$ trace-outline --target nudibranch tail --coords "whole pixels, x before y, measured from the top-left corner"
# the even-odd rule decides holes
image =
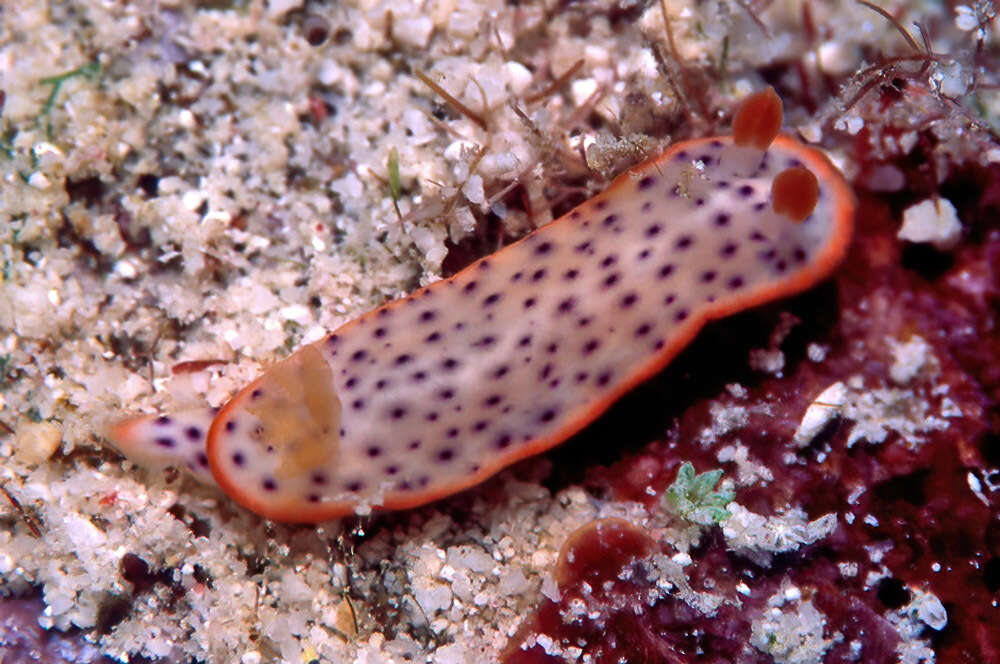
[[[111,429],[110,438],[121,452],[137,463],[152,468],[160,468],[171,466],[187,469],[194,477],[205,483],[214,484],[206,452],[207,434],[218,409],[205,407],[181,412],[171,415],[158,415],[136,417],[119,423]]]
[[[214,476],[223,489],[247,508],[277,521],[316,522],[370,509],[396,509],[420,505],[475,485],[508,465],[557,445],[600,415],[620,396],[670,363],[708,321],[804,290],[828,275],[845,253],[851,235],[855,203],[850,187],[824,154],[776,131],[781,125],[781,103],[771,91],[742,106],[733,136],[688,140],[619,177],[609,189],[532,234],[448,278],[359,317],[262,374],[221,409],[209,429],[206,452]]]

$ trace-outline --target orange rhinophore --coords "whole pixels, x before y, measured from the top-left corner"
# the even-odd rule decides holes
[[[766,150],[781,131],[783,111],[782,101],[770,86],[764,90],[750,96],[742,103],[733,120],[733,140],[736,145],[741,146],[753,147],[760,150]]]
[[[685,141],[620,176],[609,189],[532,234],[454,275],[363,315],[269,369],[215,412],[207,409],[170,416],[144,416],[117,425],[111,436],[123,452],[155,464],[173,462],[215,482],[236,501],[259,514],[278,521],[317,522],[372,509],[399,509],[418,506],[473,486],[513,463],[557,445],[591,422],[624,394],[668,364],[708,322],[806,289],[829,275],[847,251],[856,204],[849,185],[822,152],[780,133],[781,103],[771,89],[750,98],[736,116],[733,135]]]
[[[796,166],[787,169],[778,174],[774,179],[771,190],[772,205],[775,211],[797,222],[805,220],[814,210],[819,199],[820,191],[819,183],[815,174],[807,168],[802,166]]]

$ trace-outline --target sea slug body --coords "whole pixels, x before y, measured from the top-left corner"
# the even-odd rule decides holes
[[[451,277],[363,315],[269,369],[218,410],[136,418],[117,425],[111,437],[126,454],[154,464],[176,463],[208,480],[209,473],[227,494],[252,511],[276,521],[317,522],[368,509],[399,509],[417,506],[475,485],[514,462],[555,446],[588,424],[625,393],[661,369],[687,345],[706,322],[803,290],[829,275],[844,254],[851,235],[855,204],[849,185],[821,152],[780,134],[781,104],[772,90],[752,96],[736,116],[733,135],[687,141],[620,176],[609,189],[550,224]]]

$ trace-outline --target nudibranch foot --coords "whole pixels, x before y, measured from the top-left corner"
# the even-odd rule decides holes
[[[622,175],[605,191],[553,222],[457,274],[357,318],[265,372],[223,406],[209,428],[205,450],[214,478],[235,500],[259,514],[278,521],[319,522],[359,511],[414,507],[477,484],[506,466],[559,444],[600,415],[621,396],[668,364],[707,322],[808,288],[829,274],[845,253],[851,234],[855,204],[850,187],[823,153],[780,133],[781,103],[771,90],[746,102],[735,120],[734,135],[685,141]],[[144,423],[121,426],[128,450],[147,446],[156,429]]]

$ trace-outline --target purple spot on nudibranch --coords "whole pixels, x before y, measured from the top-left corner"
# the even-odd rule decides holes
[[[382,450],[379,446],[373,445],[366,448],[366,455],[370,458],[375,458],[381,455]]]
[[[264,490],[269,492],[277,490],[277,485],[276,481],[272,478],[265,478],[262,482],[261,486]]]
[[[231,459],[234,465],[242,467],[245,463],[245,456],[240,452],[236,452],[231,455]]]
[[[569,269],[564,273],[563,278],[568,281],[571,281],[575,279],[579,276],[579,270],[575,269]]]
[[[727,226],[730,222],[731,218],[728,213],[720,213],[715,217],[714,222],[717,227],[723,227]]]
[[[201,467],[206,468],[209,466],[209,461],[207,455],[204,453],[198,453],[196,457],[198,463]]]
[[[163,415],[155,418],[155,424],[159,426],[166,426],[171,425],[172,421],[170,417]]]
[[[229,433],[235,432],[236,428],[236,421],[231,419],[226,422],[225,426],[225,430]]]
[[[502,295],[501,293],[493,293],[485,298],[483,302],[483,306],[491,306],[497,303],[501,299]]]
[[[739,195],[745,198],[752,196],[755,190],[751,185],[746,184],[742,186],[738,189]]]
[[[201,440],[202,436],[202,432],[198,427],[194,426],[190,426],[185,429],[185,434],[189,440],[193,442],[197,442]]]
[[[483,404],[487,407],[492,407],[497,405],[501,402],[503,397],[498,394],[493,394],[484,400]]]
[[[364,360],[368,355],[367,350],[361,349],[354,352],[351,356],[351,360],[356,362]]]
[[[739,276],[734,276],[728,280],[727,285],[730,289],[734,290],[739,288],[743,286],[744,282],[743,278]]]
[[[435,319],[437,315],[435,311],[430,310],[420,313],[419,320],[424,323],[429,322]]]
[[[717,272],[713,270],[706,270],[700,275],[700,279],[702,283],[710,283],[715,280],[717,276]]]
[[[160,447],[167,448],[171,448],[175,446],[175,443],[173,439],[168,437],[161,437],[154,440],[155,444]]]
[[[316,472],[312,474],[310,479],[312,483],[318,486],[323,486],[327,484],[328,480],[326,475],[320,472]]]
[[[430,343],[435,343],[441,339],[441,333],[437,331],[430,333],[425,339],[425,342]]]
[[[738,248],[737,244],[733,242],[727,242],[720,250],[720,255],[724,258],[729,258],[733,256],[736,252]]]
[[[345,484],[345,489],[349,492],[356,493],[360,491],[364,487],[364,483],[359,480],[355,480]]]
[[[681,235],[675,242],[675,249],[684,250],[690,247],[693,243],[693,238],[689,235]]]
[[[644,190],[648,189],[653,186],[656,182],[655,178],[651,176],[646,176],[638,181],[637,188],[640,190]]]
[[[664,279],[670,276],[674,272],[675,268],[674,264],[666,264],[659,269],[658,276],[660,279]]]
[[[376,338],[383,338],[387,333],[387,329],[383,327],[378,327],[373,332],[373,336]]]
[[[547,271],[543,268],[539,269],[533,273],[531,278],[533,282],[537,282],[542,280],[546,275]]]
[[[621,304],[622,308],[628,308],[634,305],[638,299],[638,295],[635,293],[629,293],[622,297]]]
[[[563,314],[568,313],[574,308],[575,304],[575,298],[570,297],[565,299],[560,302],[557,309],[559,313]]]

